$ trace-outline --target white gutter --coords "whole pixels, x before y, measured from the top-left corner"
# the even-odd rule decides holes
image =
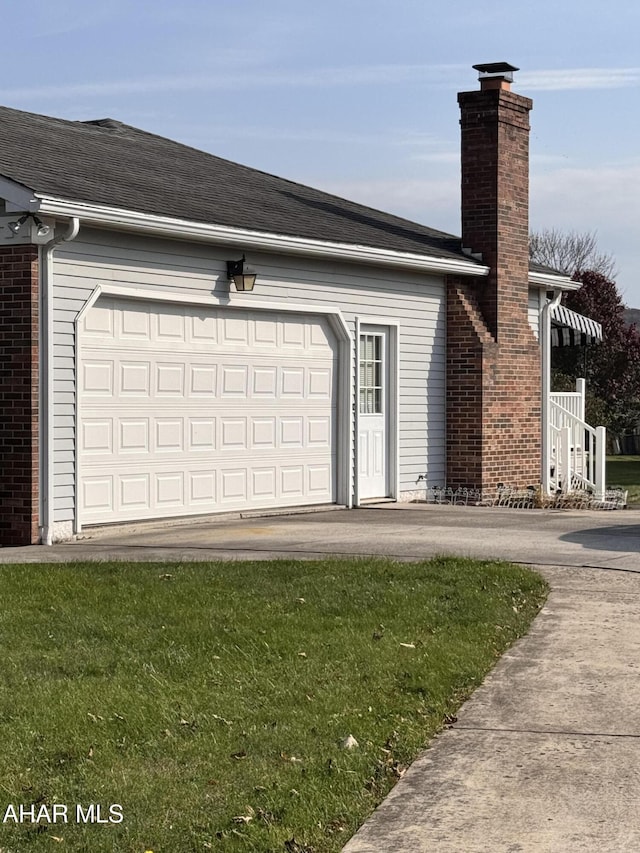
[[[563,275],[530,271],[528,279],[530,284],[544,286],[550,290],[573,291],[580,289],[583,283],[573,281],[568,277]]]
[[[544,496],[550,494],[550,471],[551,461],[550,454],[549,423],[551,383],[551,314],[554,308],[559,304],[563,290],[559,287],[554,292],[553,299],[546,302],[542,309],[540,329],[541,333],[541,357],[542,361],[541,372],[542,398],[541,402],[542,412],[542,473],[541,471],[543,492]]]
[[[42,342],[41,353],[42,400],[41,419],[41,430],[42,446],[41,450],[42,468],[42,515],[41,538],[42,544],[53,545],[54,461],[54,336],[53,309],[53,254],[58,245],[75,239],[79,231],[80,223],[78,217],[71,217],[66,232],[45,244],[41,252],[41,338]]]
[[[455,274],[485,277],[489,274],[489,267],[481,263],[461,258],[441,258],[413,252],[405,252],[362,245],[342,243],[245,229],[162,216],[124,209],[77,201],[36,193],[37,204],[32,206],[42,215],[73,217],[80,217],[84,223],[174,238],[178,238],[258,249],[368,263],[442,274]],[[566,291],[579,289],[582,285],[565,276],[532,271],[528,275],[529,284]]]
[[[53,216],[80,217],[84,224],[107,226],[165,237],[180,238],[249,248],[375,264],[443,274],[455,274],[479,276],[488,276],[489,268],[479,263],[458,258],[441,258],[419,253],[408,252],[264,232],[161,216],[37,194],[39,201],[38,214]]]

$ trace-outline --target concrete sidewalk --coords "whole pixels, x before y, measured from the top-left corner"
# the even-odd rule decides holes
[[[456,724],[441,734],[415,763],[377,811],[345,847],[345,853],[550,853],[640,851],[640,511],[580,512],[385,504],[357,510],[245,519],[225,517],[88,531],[80,541],[51,547],[0,548],[0,562],[70,561],[83,559],[190,560],[294,558],[378,554],[411,561],[445,553],[484,558],[503,558],[534,565],[549,579],[553,592],[528,636],[514,646],[460,712]]]
[[[441,734],[414,764],[375,813],[344,849],[344,853],[553,853],[580,851],[618,853],[640,849],[640,574],[627,571],[541,567],[554,590],[528,636],[517,643],[463,707],[454,726]]]

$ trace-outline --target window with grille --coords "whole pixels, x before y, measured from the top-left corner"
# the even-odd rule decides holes
[[[383,336],[379,334],[362,334],[360,338],[359,361],[359,409],[361,414],[383,414]]]

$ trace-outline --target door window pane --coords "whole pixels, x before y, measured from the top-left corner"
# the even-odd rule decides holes
[[[383,389],[382,385],[383,373],[383,351],[382,336],[378,334],[361,334],[359,345],[360,369],[359,371],[360,391],[359,400],[360,412],[364,414],[381,414],[383,410]]]

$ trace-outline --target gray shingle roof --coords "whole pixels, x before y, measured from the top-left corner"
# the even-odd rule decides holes
[[[463,257],[458,237],[229,161],[110,119],[87,122],[63,120],[0,107],[0,174],[41,194],[188,220],[267,232],[451,258]]]

